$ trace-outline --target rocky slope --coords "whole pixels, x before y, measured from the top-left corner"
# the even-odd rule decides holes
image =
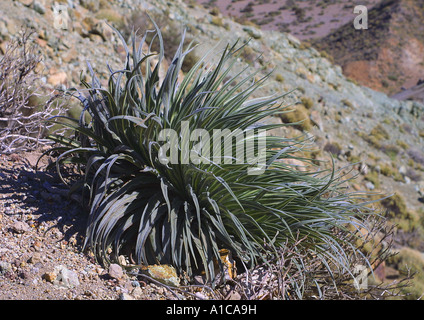
[[[294,0],[281,0],[277,1],[265,0],[196,0],[208,9],[218,8],[225,16],[231,16],[238,20],[254,22],[264,30],[272,30],[291,33],[301,40],[305,40],[319,38],[327,35],[332,31],[348,23],[352,23],[355,16],[353,12],[354,4],[341,0],[322,1],[308,0],[292,1]],[[360,3],[370,9],[382,0],[365,0]]]
[[[119,39],[106,24],[107,22],[125,31],[131,23],[146,26],[144,11],[160,20],[164,28],[165,41],[171,42],[175,35],[172,31],[184,25],[200,45],[193,53],[198,56],[217,43],[224,45],[237,39],[244,41],[250,40],[239,61],[239,69],[249,63],[255,68],[262,68],[262,75],[274,71],[266,85],[256,94],[261,95],[288,92],[286,103],[294,110],[292,118],[270,118],[275,122],[305,120],[301,125],[290,127],[277,133],[294,136],[307,132],[315,137],[316,151],[310,153],[314,158],[328,160],[332,154],[336,159],[336,164],[339,168],[355,162],[353,174],[358,172],[358,177],[346,185],[350,191],[361,190],[377,191],[384,195],[398,194],[395,203],[383,202],[394,222],[400,224],[396,245],[397,249],[408,248],[418,253],[415,257],[421,264],[424,245],[422,229],[424,186],[424,106],[417,102],[391,99],[385,94],[360,85],[344,76],[341,67],[332,64],[325,55],[288,34],[261,30],[251,25],[242,25],[217,12],[211,14],[201,6],[191,2],[157,0],[102,1],[80,0],[57,1],[69,15],[61,17],[67,21],[67,28],[63,29],[63,22],[56,20],[58,16],[54,0],[25,0],[1,1],[0,8],[0,47],[3,51],[7,41],[24,26],[32,28],[35,32],[34,39],[44,59],[37,70],[42,74],[44,88],[48,93],[59,87],[79,86],[80,74],[88,79],[86,61],[89,60],[94,69],[100,76],[101,81],[105,82],[107,73],[107,62],[116,70],[122,62],[124,49]],[[387,266],[388,273],[398,275],[397,269],[407,258],[409,251]],[[1,251],[0,256],[1,261],[9,260],[9,253]],[[7,219],[3,227],[9,230],[14,221]],[[9,217],[5,209],[8,205],[3,204],[3,217]],[[28,221],[24,213],[20,213],[23,220]],[[2,179],[9,173],[2,170]],[[109,296],[106,292],[97,297]],[[13,192],[2,190],[5,195]]]
[[[424,69],[423,54],[424,47],[422,23],[424,13],[421,1],[407,0],[377,0],[360,2],[368,9],[368,19],[369,29],[356,31],[353,26],[353,22],[357,14],[353,13],[354,4],[336,0],[328,1],[289,1],[276,1],[260,0],[254,1],[240,0],[236,1],[228,0],[197,0],[212,11],[218,8],[225,16],[230,16],[239,21],[247,21],[255,23],[263,30],[273,30],[291,33],[301,40],[309,41],[318,49],[326,52],[332,56],[336,64],[342,66],[343,74],[363,85],[390,95],[400,92],[402,88],[408,89],[415,85],[423,76]]]
[[[356,30],[349,23],[313,43],[319,47],[331,53],[337,63],[341,65],[345,75],[371,88],[390,94],[398,93],[401,87],[409,88],[417,84],[424,74],[424,42],[422,22],[424,18],[424,7],[422,1],[400,0],[384,0],[368,12],[369,29],[365,30]]]

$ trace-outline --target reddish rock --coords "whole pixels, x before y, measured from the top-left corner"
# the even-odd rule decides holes
[[[54,86],[57,86],[62,84],[66,84],[67,80],[67,75],[65,72],[61,71],[49,76],[47,80],[48,83]]]
[[[386,261],[384,261],[380,263],[373,271],[374,274],[376,279],[380,281],[384,281],[386,277],[385,262]]]
[[[53,283],[56,278],[57,278],[57,274],[53,272],[46,272],[43,276],[44,279],[48,282]]]

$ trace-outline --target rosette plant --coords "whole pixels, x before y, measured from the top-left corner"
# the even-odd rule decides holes
[[[116,261],[119,255],[125,254],[136,264],[171,264],[180,273],[191,277],[203,271],[211,282],[217,277],[217,265],[223,268],[219,250],[227,248],[240,263],[248,268],[267,261],[280,247],[303,239],[296,248],[322,260],[330,272],[334,269],[330,264],[349,269],[349,262],[343,241],[333,230],[351,232],[349,226],[362,226],[361,217],[369,211],[353,194],[347,194],[342,187],[343,180],[333,171],[301,171],[283,159],[296,159],[305,141],[262,134],[268,130],[275,129],[283,124],[264,124],[267,117],[291,111],[282,106],[284,94],[261,98],[251,98],[270,76],[259,77],[259,71],[252,72],[250,67],[235,71],[237,59],[243,49],[243,45],[233,44],[221,49],[214,48],[204,56],[182,77],[180,71],[184,58],[193,48],[183,48],[185,34],[183,31],[181,43],[162,80],[159,70],[164,67],[163,39],[158,27],[151,42],[158,41],[159,53],[151,52],[151,44],[144,44],[146,37],[138,38],[133,34],[129,46],[121,36],[126,52],[126,62],[121,70],[111,70],[107,88],[103,88],[91,68],[92,83],[82,81],[86,89],[68,91],[82,102],[83,110],[79,119],[56,117],[54,121],[74,130],[71,136],[51,136],[60,145],[51,150],[61,153],[56,162],[59,170],[62,163],[76,163],[83,170],[79,185],[83,190],[89,209],[85,246],[93,251],[98,260],[106,264]],[[187,140],[198,128],[214,137],[214,129],[240,133],[238,141],[234,135],[222,135],[219,142],[208,150],[222,156],[221,161],[205,157],[207,147],[206,142],[199,138]],[[246,158],[247,148],[239,154],[241,144],[247,145],[248,140],[257,143],[253,159],[264,158],[262,162]],[[163,133],[172,131],[178,135],[172,137]]]

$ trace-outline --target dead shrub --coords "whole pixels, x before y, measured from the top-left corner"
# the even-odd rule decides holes
[[[20,151],[30,150],[48,142],[43,140],[50,127],[45,126],[44,121],[52,116],[60,113],[57,101],[53,98],[48,98],[47,94],[43,99],[41,92],[40,77],[35,70],[41,59],[36,47],[31,40],[32,31],[24,30],[14,39],[9,42],[4,55],[0,60],[0,153],[8,154]]]

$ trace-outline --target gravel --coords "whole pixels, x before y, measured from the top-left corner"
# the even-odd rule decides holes
[[[98,299],[105,300],[130,299],[161,299],[165,298],[172,293],[164,293],[158,297],[160,286],[142,281],[135,275],[126,274],[118,265],[112,266],[112,272],[97,263],[91,254],[82,250],[86,215],[78,203],[51,191],[55,187],[63,187],[55,174],[44,170],[35,171],[24,155],[12,156],[0,155],[0,300],[89,300]],[[45,188],[50,186],[50,191]]]

